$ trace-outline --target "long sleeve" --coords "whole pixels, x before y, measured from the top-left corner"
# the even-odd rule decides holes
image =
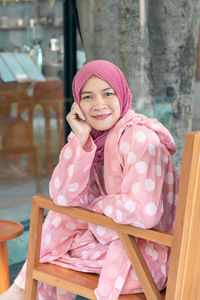
[[[132,224],[137,227],[148,228],[155,227],[159,222],[163,214],[163,199],[164,195],[171,193],[171,202],[173,202],[173,188],[174,178],[173,168],[170,155],[167,149],[160,141],[157,135],[151,130],[144,126],[136,126],[127,127],[120,139],[116,149],[106,153],[106,159],[108,166],[105,166],[105,176],[106,190],[108,195],[92,201],[92,209],[111,217],[116,222],[124,224]],[[115,182],[111,180],[115,172]],[[115,160],[110,159],[114,156]]]
[[[89,197],[93,198],[99,194],[98,193],[90,195],[90,188],[88,185],[90,174],[91,169],[96,149],[96,147],[92,139],[90,137],[84,149],[80,146],[79,142],[75,135],[71,132],[68,138],[68,142],[62,149],[59,157],[59,161],[53,172],[49,185],[50,196],[56,204],[63,206],[87,206],[88,201],[90,201]]]

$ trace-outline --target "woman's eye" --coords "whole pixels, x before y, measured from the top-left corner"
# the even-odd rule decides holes
[[[106,91],[105,96],[110,96],[114,94],[110,92],[109,92],[107,92]]]
[[[87,100],[93,99],[92,98],[92,96],[88,95],[86,95],[82,97],[82,99]]]

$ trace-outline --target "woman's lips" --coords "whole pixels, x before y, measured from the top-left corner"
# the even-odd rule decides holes
[[[104,114],[100,115],[93,116],[93,118],[95,118],[97,120],[101,120],[105,119],[111,115],[109,114]]]

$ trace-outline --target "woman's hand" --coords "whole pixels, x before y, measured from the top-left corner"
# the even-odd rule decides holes
[[[92,129],[85,120],[85,117],[81,109],[77,103],[75,102],[74,102],[69,113],[66,118],[73,132],[77,137],[82,147],[84,147],[84,146],[87,141],[90,134],[91,129]]]

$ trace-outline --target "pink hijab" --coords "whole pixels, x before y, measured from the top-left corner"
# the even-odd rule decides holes
[[[127,112],[132,106],[132,95],[125,78],[123,74],[119,68],[111,62],[103,60],[95,60],[90,62],[89,62],[82,67],[76,74],[73,80],[72,88],[73,92],[74,100],[75,102],[80,103],[80,94],[81,90],[85,83],[92,75],[96,76],[109,83],[109,84],[114,90],[119,100],[120,104],[120,112],[121,110],[120,120]],[[91,134],[91,138],[92,137],[97,147],[95,158],[94,161],[103,164],[104,160],[104,147],[106,138],[110,130],[103,131],[99,131],[92,128]]]

